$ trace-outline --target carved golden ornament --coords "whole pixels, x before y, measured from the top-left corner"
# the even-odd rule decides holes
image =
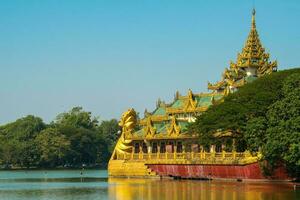
[[[231,90],[229,86],[226,86],[223,92],[224,97],[225,96],[228,96],[231,92]]]
[[[213,84],[209,82],[208,83],[208,89],[211,90],[218,90],[225,86],[225,81],[223,80],[218,82],[214,84]]]
[[[156,130],[153,126],[151,119],[151,117],[148,117],[147,120],[147,124],[144,128],[145,136],[148,137],[153,137],[155,135],[156,131]]]
[[[235,82],[235,80],[233,79],[228,79],[227,82],[228,86],[233,86]]]
[[[132,109],[130,109],[122,114],[121,120],[120,120],[119,124],[122,128],[122,132],[125,133],[131,133],[134,129],[137,124],[137,115],[134,109],[130,108]]]
[[[169,127],[167,129],[168,135],[171,136],[171,135],[175,136],[179,136],[179,135],[181,131],[181,129],[179,125],[177,125],[175,116],[172,116],[171,119],[171,123]]]
[[[122,128],[122,133],[115,147],[114,151],[112,155],[112,160],[114,157],[118,157],[119,155],[130,154],[132,151],[132,140],[128,139],[128,138],[132,136],[131,134],[133,131],[137,123],[137,117],[136,113],[134,109],[130,109],[123,113],[120,121],[119,124]]]
[[[123,134],[124,134],[123,132],[117,143],[115,147],[114,154],[118,156],[118,155],[123,154],[130,154],[132,151],[132,140],[126,139],[125,138]]]
[[[195,111],[197,105],[197,101],[195,100],[194,100],[192,91],[189,89],[188,94],[187,98],[188,96],[188,98],[185,103],[184,110],[187,111]]]

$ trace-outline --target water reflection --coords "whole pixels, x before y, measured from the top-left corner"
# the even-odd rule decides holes
[[[63,189],[54,189],[32,190],[17,190],[13,192],[9,191],[0,191],[0,199],[3,200],[75,200],[79,199],[90,200],[101,200],[108,199],[107,194],[107,188],[67,188]]]
[[[180,181],[168,180],[134,179],[109,178],[109,193],[108,195],[110,199],[125,200],[135,199],[134,200],[142,199],[170,200],[168,199],[177,200],[207,199],[216,200],[226,200],[230,199],[235,200],[263,200],[270,199],[274,200],[289,199],[297,199],[297,195],[299,198],[299,192],[293,190],[293,186],[290,184],[281,184],[275,183],[271,184],[267,183],[252,183],[230,182],[205,181],[183,180]]]
[[[263,183],[227,182],[184,180],[137,179],[115,178],[107,178],[107,171],[103,170],[87,170],[82,176],[78,170],[53,170],[46,173],[43,171],[0,171],[0,200],[78,200],[105,200],[107,199],[116,200],[191,200],[196,199],[211,200],[236,200],[276,200],[282,199],[287,200],[300,199],[300,188],[294,191],[292,184],[274,183]]]

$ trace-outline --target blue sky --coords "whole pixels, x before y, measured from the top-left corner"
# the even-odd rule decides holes
[[[57,114],[68,110],[75,106],[80,106],[103,119],[118,118],[125,109],[132,107],[143,114],[144,109],[153,110],[158,97],[168,102],[172,100],[176,89],[185,95],[190,87],[194,92],[206,92],[207,81],[218,81],[223,70],[242,48],[249,31],[253,4],[253,0],[212,0],[208,1],[160,0],[119,0],[102,1],[90,0],[43,0],[1,0],[0,8],[0,125],[29,114],[33,114],[41,117],[47,122],[53,120]],[[300,38],[300,0],[261,0],[255,2],[257,26],[263,44],[270,53],[272,59],[277,59],[281,70],[299,66]]]

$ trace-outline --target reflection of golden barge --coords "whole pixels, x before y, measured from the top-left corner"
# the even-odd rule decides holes
[[[187,96],[181,95],[177,91],[173,102],[169,104],[162,101],[158,100],[156,109],[152,112],[145,111],[143,119],[137,120],[136,112],[132,109],[124,113],[121,119],[122,133],[120,138],[117,143],[112,156],[109,162],[108,169],[110,176],[167,176],[197,178],[230,178],[253,179],[260,179],[264,178],[261,172],[258,162],[260,158],[260,153],[251,154],[249,151],[239,152],[236,148],[236,141],[237,133],[230,131],[222,131],[215,133],[215,137],[223,138],[231,142],[217,145],[213,145],[207,149],[197,144],[197,139],[196,135],[191,135],[187,133],[187,125],[195,121],[196,116],[206,111],[209,107],[222,101],[223,97],[236,90],[245,84],[259,77],[277,70],[277,62],[269,62],[269,54],[266,53],[260,41],[255,22],[255,11],[253,9],[251,29],[248,37],[242,52],[238,54],[236,63],[231,62],[229,68],[226,68],[222,76],[222,80],[214,84],[208,83],[208,88],[212,92],[196,94],[189,90]],[[285,174],[281,169],[276,173],[274,178],[286,178]]]

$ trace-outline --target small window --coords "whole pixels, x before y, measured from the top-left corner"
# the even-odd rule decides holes
[[[177,151],[178,153],[182,153],[183,149],[182,144],[182,142],[178,142],[177,145]]]
[[[165,153],[166,151],[166,146],[165,142],[162,142],[160,148],[160,153]]]
[[[148,152],[146,143],[143,143],[142,148],[143,153],[147,153]]]
[[[134,146],[134,153],[139,153],[139,143],[135,143]]]
[[[155,141],[152,145],[152,153],[157,153],[157,143]]]

